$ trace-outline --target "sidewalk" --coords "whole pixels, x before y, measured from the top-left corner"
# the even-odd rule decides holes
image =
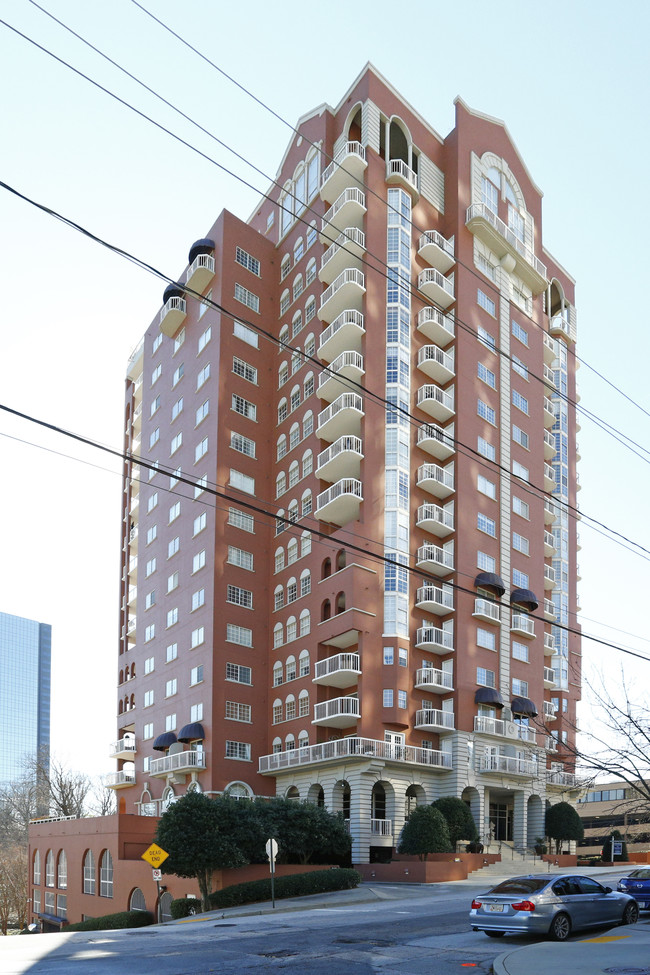
[[[573,975],[598,975],[615,972],[624,975],[650,975],[650,922],[647,912],[641,915],[642,920],[636,925],[609,929],[602,933],[598,931],[592,934],[587,931],[579,941],[559,944],[548,942],[514,946],[496,958],[493,963],[494,975],[547,975],[554,972],[569,972]]]

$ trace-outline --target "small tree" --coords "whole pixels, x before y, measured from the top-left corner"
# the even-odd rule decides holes
[[[574,807],[567,802],[561,802],[550,807],[546,812],[545,827],[547,836],[556,842],[556,854],[560,854],[563,841],[581,841],[584,835],[583,823]]]
[[[432,806],[422,805],[416,807],[412,812],[402,831],[398,847],[398,853],[417,855],[422,860],[426,861],[428,853],[444,853],[453,851],[447,824],[443,815],[440,811]]]
[[[616,841],[622,841],[624,837],[619,830],[614,829],[606,840],[601,855],[602,860],[607,863],[620,862],[627,862],[629,859],[627,848],[627,843],[623,841],[621,854],[613,855],[613,843]]]
[[[245,858],[224,827],[224,821],[219,804],[201,793],[189,792],[169,806],[158,823],[155,842],[170,855],[161,866],[163,873],[174,874],[181,877],[196,878],[201,896],[203,910],[209,910],[209,896],[212,891],[212,878],[215,870],[241,866],[246,863]]]
[[[9,924],[21,928],[27,923],[27,907],[29,891],[28,884],[28,871],[27,852],[24,846],[20,844],[15,844],[10,846],[0,846],[0,931],[6,936]]]
[[[460,798],[452,796],[438,798],[432,805],[434,809],[438,809],[442,814],[446,822],[452,847],[456,849],[457,843],[461,840],[472,842],[478,840],[478,831],[469,806]]]
[[[345,828],[342,817],[312,802],[277,798],[269,800],[257,799],[256,804],[265,837],[277,839],[279,846],[278,863],[334,863],[349,862],[351,839]]]

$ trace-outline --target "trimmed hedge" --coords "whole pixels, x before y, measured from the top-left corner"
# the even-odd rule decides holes
[[[154,923],[153,915],[147,911],[133,911],[119,912],[68,925],[64,929],[68,931],[112,930],[126,928],[136,928],[150,925]]]
[[[201,900],[197,898],[178,898],[173,900],[170,908],[170,912],[172,919],[182,919],[197,914],[202,913]]]
[[[325,892],[355,888],[363,879],[356,870],[345,868],[337,868],[275,878],[275,898],[280,899],[309,895]],[[209,899],[211,908],[215,909],[242,905],[271,899],[271,882],[270,878],[231,886],[211,894]]]

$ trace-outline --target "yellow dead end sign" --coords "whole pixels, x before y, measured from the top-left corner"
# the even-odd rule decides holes
[[[157,868],[168,858],[169,854],[164,850],[155,844],[151,844],[147,850],[141,855],[141,858],[148,862],[153,868]]]

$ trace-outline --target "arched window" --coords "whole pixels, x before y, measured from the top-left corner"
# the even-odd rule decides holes
[[[311,575],[310,570],[306,569],[301,572],[300,579],[300,597],[308,595],[311,591]]]
[[[294,602],[298,597],[298,592],[297,581],[295,577],[291,577],[287,582],[287,594],[286,598],[287,604]]]
[[[284,348],[289,342],[289,328],[286,324],[282,326],[279,335],[279,346],[278,351],[282,352]],[[288,296],[288,291],[284,293]]]
[[[293,253],[293,257],[294,265],[301,259],[304,253],[304,242],[302,237],[298,237],[294,245]]]
[[[295,737],[292,733],[288,733],[285,738],[285,750],[290,751],[295,750],[296,744]],[[287,798],[299,798],[299,795],[288,795]],[[294,791],[298,792],[297,787]],[[290,792],[293,790],[289,790]]]
[[[313,431],[313,414],[311,410],[304,414],[303,421],[303,439],[307,438]]]
[[[166,891],[161,894],[159,904],[159,910],[161,922],[169,921],[172,919],[171,910],[171,906],[173,898],[170,892]]]
[[[146,911],[146,904],[144,895],[142,891],[138,886],[132,892],[129,899],[129,910],[138,911]]]
[[[283,744],[281,738],[277,737],[273,739],[272,748],[272,753],[276,754],[283,751]]]
[[[280,314],[283,315],[287,312],[290,306],[291,302],[291,296],[289,290],[285,289],[281,295],[280,304]],[[287,326],[286,334],[286,338],[284,340],[281,332],[280,338],[281,342],[283,341],[286,343],[288,340],[289,331]]]
[[[337,552],[336,559],[336,567],[337,571],[338,571],[346,567],[347,561],[347,553],[345,549],[342,549]]]
[[[96,891],[96,867],[94,855],[91,850],[87,850],[83,862],[83,893],[95,895]]]
[[[303,327],[303,322],[302,313],[299,309],[294,315],[292,321],[292,338],[299,334]]]
[[[338,592],[336,599],[336,613],[337,615],[346,611],[346,597],[345,592]]]
[[[304,532],[301,538],[301,558],[311,553],[311,546],[312,538],[310,532]]]
[[[308,488],[303,494],[301,500],[301,517],[305,517],[311,513],[312,509],[312,492]]]
[[[288,682],[296,679],[296,661],[295,656],[291,655],[286,659],[286,681]]]
[[[294,375],[301,367],[303,362],[302,357],[300,351],[293,351],[291,358],[291,374]],[[296,405],[299,405],[299,399]]]
[[[303,381],[303,399],[306,399],[313,394],[314,390],[314,376],[312,372],[309,372],[306,376]]]
[[[330,576],[332,567],[331,559],[328,557],[323,561],[322,565],[321,574],[321,578],[324,579]]]
[[[314,317],[316,313],[316,301],[314,296],[310,296],[305,305],[305,324],[309,323]],[[314,349],[310,350],[305,342],[305,353],[308,355],[314,355]]]
[[[307,263],[306,274],[306,285],[307,287],[315,280],[317,271],[317,267],[315,258],[313,258]]]
[[[278,415],[278,423],[282,423],[288,415],[288,405],[286,397],[282,397],[278,404],[277,417]]]
[[[287,449],[287,439],[285,434],[281,434],[277,441],[276,456],[277,461],[281,459],[285,456]]]
[[[113,861],[110,851],[104,850],[100,859],[100,897],[113,898]]]
[[[135,678],[136,674],[136,665],[134,661],[131,666],[131,670],[130,677],[131,679]]]
[[[298,743],[299,747],[309,747],[309,734],[306,730],[302,730],[299,734],[298,739]]]
[[[281,622],[275,624],[273,632],[273,644],[274,648],[278,648],[282,646],[284,641],[283,638],[283,626]]]
[[[311,625],[311,621],[310,614],[309,610],[304,609],[300,615],[300,619],[299,632],[301,637],[306,635],[310,633]]]
[[[59,853],[57,867],[57,887],[61,889],[67,889],[67,857],[65,851],[62,849]]]
[[[280,496],[285,493],[287,487],[286,480],[286,474],[283,472],[279,472],[276,478],[276,498]]]
[[[298,543],[296,539],[292,538],[289,542],[287,546],[287,564],[289,565],[296,561],[298,557]]]
[[[118,707],[118,713],[121,714],[123,713],[124,705],[122,699],[120,699]]]
[[[285,556],[284,549],[280,547],[276,549],[274,559],[274,566],[276,572],[280,571],[284,568],[285,562]]]
[[[321,623],[331,618],[331,604],[329,598],[323,601],[321,608]]]
[[[281,275],[281,280],[283,280],[291,270],[292,264],[291,256],[289,254],[285,254],[282,259],[280,271]]]
[[[131,710],[135,708],[135,694],[132,694],[130,698],[129,706],[129,710]]]
[[[288,363],[286,362],[282,362],[278,370],[278,387],[280,387],[288,380],[289,370]]]
[[[283,666],[281,662],[276,662],[273,667],[273,686],[278,686],[282,685],[283,681]]]
[[[292,292],[293,300],[297,299],[304,289],[303,278],[302,274],[298,274],[294,279],[292,288]]]
[[[33,885],[41,885],[41,860],[40,851],[36,850],[34,854],[33,861]]]
[[[286,626],[286,639],[287,643],[292,641],[296,639],[297,635],[297,622],[295,617],[292,616],[288,618]]]
[[[280,225],[280,235],[282,238],[293,222],[293,204],[292,183],[288,180],[279,199]]]
[[[254,798],[254,792],[244,781],[236,781],[227,785],[223,792],[229,796],[229,797],[237,799],[247,798],[251,799]]]
[[[52,850],[48,850],[45,863],[45,885],[49,887],[54,887],[55,875],[55,864],[54,855]]]
[[[284,591],[282,585],[275,586],[274,595],[274,610],[278,610],[284,607]]]
[[[279,723],[283,721],[283,704],[280,698],[276,698],[273,703],[272,708],[272,723],[275,724]]]
[[[296,500],[292,500],[289,504],[287,511],[288,515],[288,519],[291,523],[295,523],[298,520],[299,514],[298,502]]]
[[[119,684],[122,684],[124,681],[124,674],[123,670],[120,670],[119,673]]]
[[[300,405],[301,401],[301,390],[299,385],[294,385],[291,391],[290,398],[290,411],[292,412],[296,410]]]
[[[286,798],[289,799],[300,800],[300,794],[298,789],[296,786],[292,786],[287,789]],[[287,737],[293,737],[292,735]]]
[[[306,236],[307,248],[311,247],[315,242],[317,238],[317,231],[316,222],[312,221],[307,230]],[[318,182],[319,182],[317,173],[318,169],[318,156],[312,158],[309,164],[309,174],[310,184],[311,186],[312,170],[316,171],[316,176],[314,182],[314,192],[318,189]],[[313,193],[309,193],[309,200],[313,194]]]
[[[307,476],[312,473],[313,467],[313,454],[311,450],[307,450],[303,455],[302,462],[302,476],[303,478]]]
[[[300,442],[300,427],[298,423],[294,422],[290,428],[289,441],[289,449],[291,450],[295,448]]]
[[[296,700],[294,695],[290,693],[287,697],[285,701],[285,716],[286,720],[292,720],[296,718]]]
[[[302,677],[308,676],[310,672],[310,655],[309,650],[305,649],[300,652],[299,659],[299,676]]]
[[[309,716],[310,710],[309,692],[305,689],[299,693],[299,704],[298,713],[300,717],[304,717]]]
[[[298,483],[300,479],[300,469],[298,461],[294,460],[291,464],[289,470],[289,478],[288,483],[290,488],[294,487]]]
[[[279,509],[276,514],[275,523],[275,534],[276,536],[285,531],[287,525],[284,517],[285,513],[284,509]]]
[[[305,340],[305,345],[304,350],[306,355],[313,356],[315,355],[315,339],[314,334],[310,333]],[[315,301],[313,301],[314,306],[315,308]],[[308,304],[309,307],[309,301]]]

